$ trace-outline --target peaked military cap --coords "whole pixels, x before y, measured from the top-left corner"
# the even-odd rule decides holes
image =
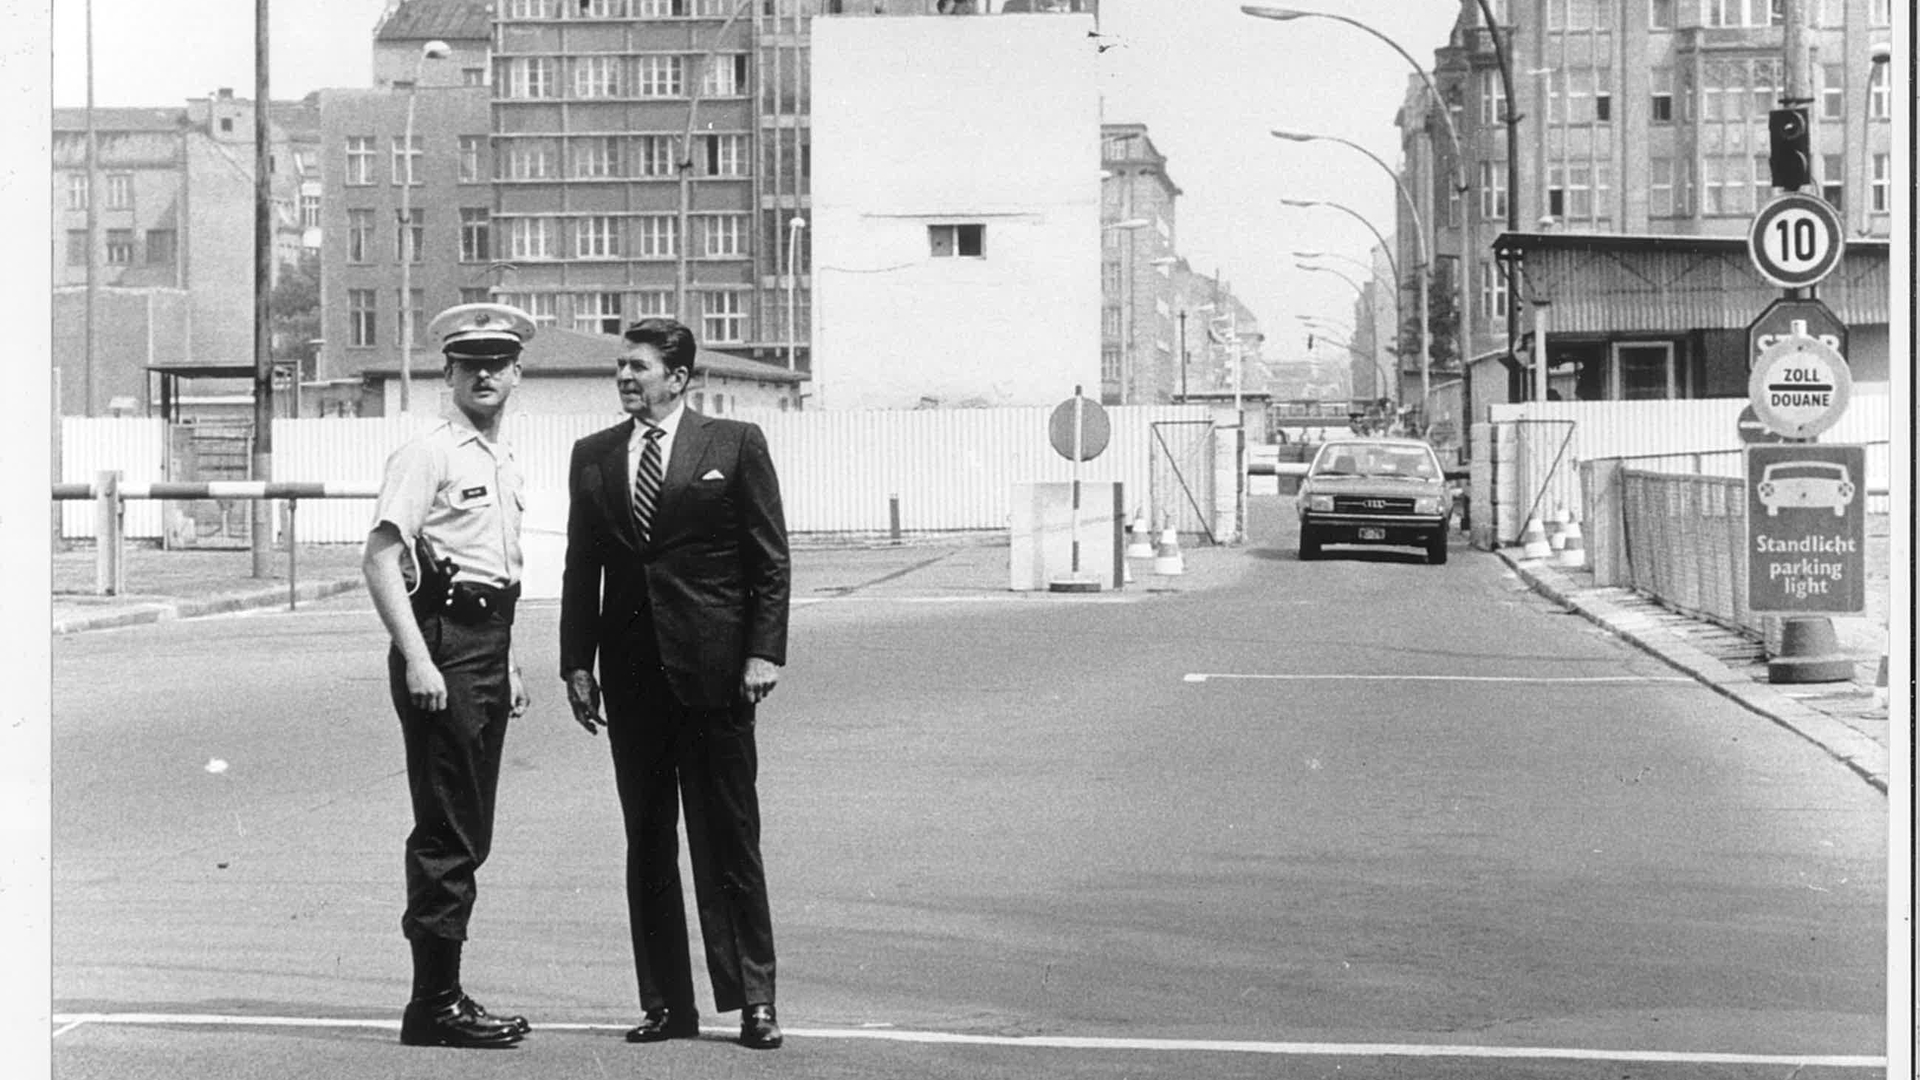
[[[458,305],[444,310],[429,323],[429,335],[441,339],[443,352],[448,360],[494,358],[518,355],[535,332],[535,324],[525,312],[510,305],[483,302]]]

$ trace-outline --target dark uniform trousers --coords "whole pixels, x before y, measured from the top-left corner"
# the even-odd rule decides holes
[[[405,660],[396,647],[389,653],[390,692],[402,726],[414,825],[405,845],[405,869],[408,897],[401,930],[410,939],[431,937],[464,942],[476,894],[475,874],[490,852],[502,753],[511,704],[509,676],[511,621],[497,613],[469,626],[437,613],[421,616],[417,621],[447,690],[447,709],[431,713],[413,706],[407,692]]]
[[[755,706],[742,700],[720,710],[685,706],[661,666],[652,618],[643,610],[601,656],[609,741],[628,845],[626,879],[632,940],[642,1008],[693,1009],[694,1003],[676,832],[680,804],[684,800],[689,851],[706,959],[717,1009],[723,1012],[774,1001],[775,965],[770,913],[760,845],[761,823],[756,788]]]

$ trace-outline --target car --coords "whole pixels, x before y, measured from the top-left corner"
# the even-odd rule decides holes
[[[1320,447],[1304,475],[1295,502],[1299,523],[1299,556],[1303,561],[1317,558],[1326,543],[1422,547],[1430,564],[1446,563],[1454,500],[1438,457],[1430,445],[1419,439],[1390,437],[1356,437],[1328,441]]]
[[[1856,490],[1848,469],[1839,463],[1817,460],[1777,461],[1766,466],[1755,489],[1758,498],[1770,517],[1777,516],[1781,508],[1829,508],[1835,517],[1844,517]]]

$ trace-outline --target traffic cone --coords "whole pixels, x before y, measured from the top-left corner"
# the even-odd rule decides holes
[[[1570,519],[1561,535],[1562,544],[1559,557],[1559,563],[1562,567],[1573,568],[1584,568],[1586,564],[1583,535],[1577,520]]]
[[[1556,553],[1562,551],[1565,543],[1570,516],[1564,507],[1557,507],[1547,523],[1547,533],[1550,551]]]
[[[1153,573],[1165,576],[1174,576],[1185,574],[1184,559],[1179,547],[1177,531],[1170,526],[1163,531],[1153,565]]]
[[[1129,543],[1124,553],[1127,558],[1152,558],[1155,554],[1154,548],[1148,537],[1149,528],[1143,511],[1139,511],[1129,527]]]
[[[1122,585],[1130,585],[1134,583],[1134,577],[1131,571],[1130,563],[1123,559],[1122,562]]]
[[[1884,652],[1879,661],[1873,698],[1876,707],[1883,708],[1889,708],[1890,698],[1888,684],[1888,657]]]
[[[1546,558],[1552,554],[1552,549],[1539,518],[1535,516],[1528,519],[1521,541],[1523,546],[1523,557],[1530,559]]]

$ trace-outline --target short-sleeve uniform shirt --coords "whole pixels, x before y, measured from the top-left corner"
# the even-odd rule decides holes
[[[523,476],[509,446],[503,441],[488,442],[463,417],[455,414],[403,445],[388,458],[373,523],[391,522],[410,545],[415,536],[424,535],[441,559],[451,559],[458,568],[454,578],[502,586],[519,582],[522,570],[521,521],[524,508]]]

